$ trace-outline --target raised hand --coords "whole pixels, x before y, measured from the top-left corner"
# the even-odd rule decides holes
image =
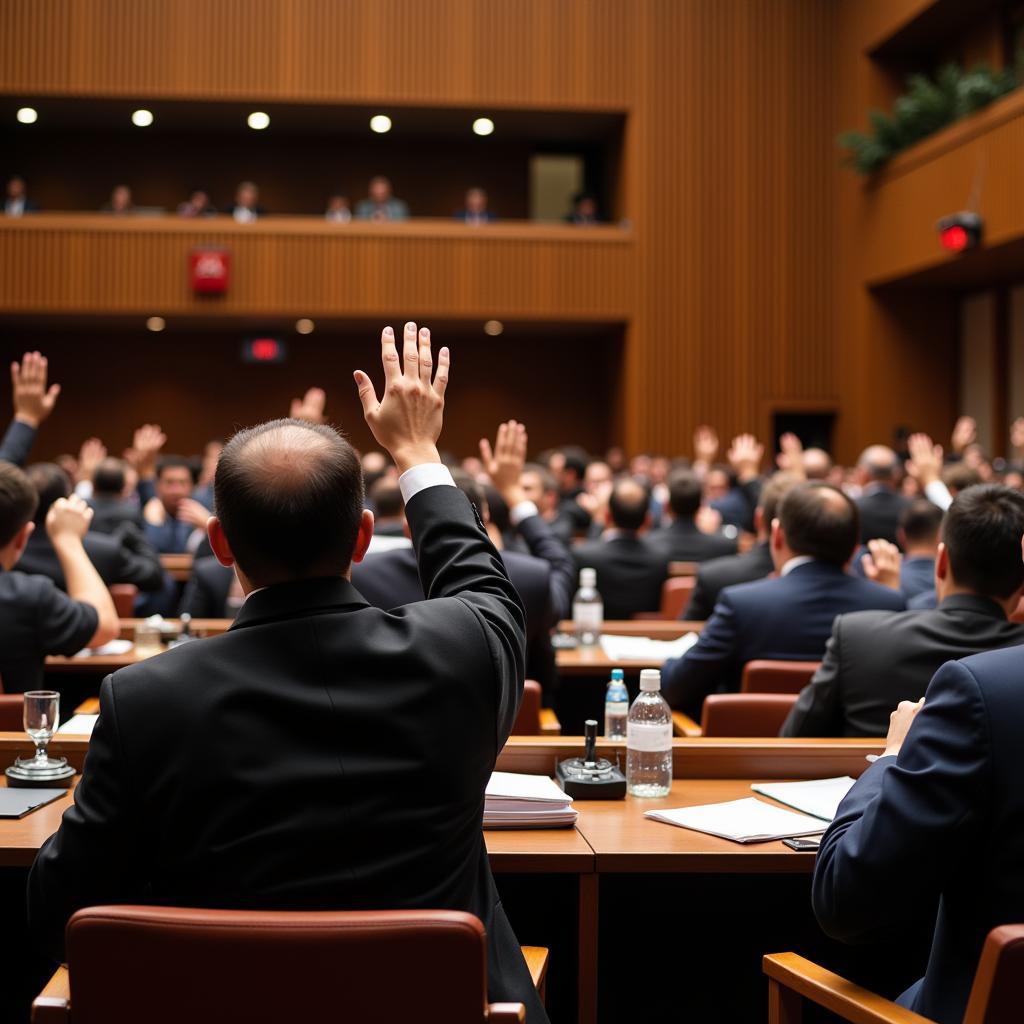
[[[85,440],[81,447],[78,460],[78,480],[92,480],[96,467],[107,455],[107,450],[100,439],[93,437]]]
[[[512,420],[499,425],[493,450],[488,438],[481,439],[479,443],[481,457],[484,467],[494,486],[501,494],[510,507],[523,500],[520,479],[525,464],[528,440],[525,425]]]
[[[450,354],[446,347],[440,348],[436,375],[431,383],[433,364],[429,329],[425,328],[417,332],[417,325],[410,321],[404,328],[403,356],[400,361],[393,330],[388,326],[382,333],[382,359],[385,381],[384,397],[379,400],[369,375],[359,369],[354,376],[366,422],[378,443],[388,450],[400,473],[425,462],[441,462],[436,446],[443,423],[444,396],[450,371]]]
[[[943,450],[941,446],[934,444],[931,438],[925,433],[916,433],[909,436],[907,443],[909,458],[907,469],[908,473],[917,478],[922,487],[940,479],[943,462]]]
[[[1011,446],[1019,452],[1024,447],[1024,417],[1019,417],[1011,424],[1010,437]]]
[[[885,540],[878,539],[869,541],[867,545],[868,551],[863,558],[862,565],[865,575],[868,579],[894,590],[900,590],[900,573],[902,562],[902,555],[895,545]]]
[[[125,457],[133,466],[141,477],[150,477],[154,475],[157,456],[162,449],[167,439],[158,424],[145,424],[134,431],[132,447],[125,451]]]
[[[15,418],[31,427],[36,428],[51,414],[62,387],[58,384],[47,386],[48,360],[38,352],[26,352],[21,363],[13,362],[11,366],[13,401]]]
[[[69,537],[81,540],[87,532],[93,517],[93,510],[78,495],[72,495],[68,498],[59,498],[51,506],[47,514],[45,523],[47,532],[52,542],[56,542]]]
[[[960,416],[956,422],[951,435],[951,448],[954,453],[962,454],[965,448],[977,440],[977,424],[973,417],[967,416]]]
[[[719,449],[719,441],[716,431],[710,426],[702,425],[697,427],[694,433],[694,442],[695,462],[707,466],[714,462]]]
[[[780,451],[776,458],[777,467],[781,470],[803,479],[806,475],[803,462],[803,445],[800,439],[795,433],[787,432],[779,438]]]
[[[293,399],[290,408],[290,418],[298,419],[317,424],[325,423],[325,413],[326,395],[323,389],[314,387],[309,389],[301,399]]]
[[[177,508],[176,519],[199,529],[205,529],[211,514],[202,504],[191,498],[183,498],[179,503]]]
[[[745,482],[755,479],[759,475],[764,453],[764,446],[760,444],[755,436],[749,433],[744,433],[736,436],[732,441],[727,454],[728,461],[735,471],[740,481]]]

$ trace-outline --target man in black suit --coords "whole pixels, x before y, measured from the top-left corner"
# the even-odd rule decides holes
[[[901,515],[909,501],[897,492],[897,484],[900,474],[900,460],[892,449],[882,445],[871,445],[861,455],[857,464],[857,475],[862,488],[861,496],[857,501],[861,528],[860,539],[862,544],[867,544],[870,540],[882,539],[894,544],[898,543],[897,532]]]
[[[690,601],[682,616],[686,621],[706,621],[714,610],[721,592],[727,587],[764,578],[774,571],[770,543],[771,523],[777,516],[778,508],[785,495],[800,481],[789,473],[777,472],[769,479],[762,489],[754,517],[757,542],[751,550],[742,554],[717,558],[701,565]]]
[[[985,651],[1024,643],[1024,626],[1007,621],[1024,592],[1024,565],[1017,556],[1024,530],[1024,495],[1005,487],[981,485],[960,492],[946,515],[935,571],[940,602],[936,610],[899,612],[862,611],[836,618],[821,667],[803,691],[780,732],[784,736],[880,736],[885,734],[893,708],[902,700],[916,701],[923,697],[933,675],[945,662]]]
[[[107,586],[120,583],[133,584],[141,591],[156,591],[162,587],[163,575],[158,556],[139,532],[129,533],[122,531],[112,535],[88,532],[83,542],[87,554]],[[40,497],[35,519],[38,528],[43,526],[50,507],[57,499],[69,497],[72,485],[63,470],[51,463],[38,463],[28,468],[27,474]],[[61,589],[66,589],[65,577],[57,554],[44,529],[37,529],[29,539],[21,559],[22,571],[48,576]]]
[[[27,460],[40,425],[52,413],[61,389],[59,384],[47,385],[48,360],[38,352],[26,352],[21,363],[14,362],[11,367],[14,416],[0,443],[0,461],[23,466]]]
[[[59,499],[49,510],[44,525],[68,583],[68,593],[61,592],[48,577],[29,574],[15,567],[36,527],[33,516],[39,500],[35,489],[22,470],[8,463],[0,463],[0,664],[0,676],[6,691],[16,693],[41,688],[45,657],[51,654],[72,655],[87,646],[102,646],[120,632],[117,616],[109,593],[81,545],[92,515],[81,498]]]
[[[872,608],[902,610],[906,605],[896,590],[847,574],[846,569],[857,545],[859,523],[856,507],[843,492],[819,482],[795,486],[781,502],[778,519],[772,523],[771,555],[780,577],[725,588],[698,641],[682,658],[668,660],[662,668],[662,691],[670,704],[699,719],[704,697],[713,692],[738,692],[744,665],[754,659],[817,660],[823,656],[836,614]]]
[[[368,490],[368,497],[375,520],[374,532],[376,536],[401,537],[405,535],[404,510],[400,488],[389,479],[380,478]]]
[[[184,645],[107,677],[101,687],[99,717],[74,803],[38,855],[29,878],[29,921],[34,936],[60,960],[67,919],[76,909],[102,902],[269,909],[447,908],[471,911],[483,921],[488,937],[489,998],[526,1003],[529,1024],[547,1021],[494,886],[481,831],[485,786],[517,713],[524,671],[525,613],[478,516],[455,487],[437,452],[450,361],[442,347],[433,384],[429,331],[405,325],[403,370],[390,328],[381,338],[386,387],[381,401],[365,372],[354,374],[368,426],[400,470],[407,515],[429,599],[389,613],[368,606],[348,580],[350,564],[361,559],[372,536],[372,515],[365,510],[360,464],[355,452],[330,426],[280,419],[242,432],[227,443],[215,473],[216,516],[209,523],[210,544],[221,562],[234,565],[248,597],[234,626],[225,634]]]
[[[904,553],[900,571],[900,589],[908,603],[922,594],[934,594],[936,561],[943,524],[943,510],[924,497],[909,502],[901,516],[898,532],[899,544]]]
[[[126,465],[122,460],[106,457],[98,463],[92,475],[92,494],[88,501],[94,512],[91,530],[97,533],[112,534],[123,531],[127,527],[129,531],[143,536],[144,526],[141,509],[139,502],[124,497],[126,482]]]
[[[611,526],[600,539],[582,544],[572,550],[577,568],[591,567],[597,571],[597,588],[602,597],[605,619],[630,619],[636,612],[657,611],[660,606],[662,585],[666,577],[666,561],[662,552],[651,545],[639,532],[650,523],[650,493],[644,486],[630,478],[623,478],[614,484],[609,500],[609,515]]]
[[[524,465],[521,483],[527,499],[534,503],[558,540],[565,544],[571,544],[580,524],[580,517],[563,506],[557,482],[553,474],[544,466],[534,463]]]
[[[666,562],[682,561],[703,562],[714,558],[735,555],[737,546],[735,540],[720,533],[705,533],[697,526],[696,517],[701,507],[703,495],[703,484],[697,475],[689,470],[679,470],[671,474],[668,480],[669,505],[673,518],[671,524],[649,534],[648,539],[651,546],[663,554]]]
[[[223,565],[213,556],[195,559],[189,579],[185,585],[179,607],[179,615],[187,613],[193,618],[235,618],[244,601],[236,576],[230,568]]]
[[[985,937],[993,927],[1024,920],[1024,770],[1020,754],[1024,741],[1024,703],[1021,699],[1021,650],[1009,648],[946,663],[933,678],[921,703],[902,702],[893,714],[884,755],[867,768],[847,795],[821,841],[812,886],[814,913],[827,935],[857,945],[899,937],[920,924],[935,927],[926,975],[899,998],[900,1004],[940,1024],[961,1024]]]

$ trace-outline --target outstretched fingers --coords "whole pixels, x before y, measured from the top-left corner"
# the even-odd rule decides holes
[[[435,391],[439,396],[443,397],[448,383],[450,368],[450,353],[448,347],[442,347],[438,353],[437,369],[433,386]]]

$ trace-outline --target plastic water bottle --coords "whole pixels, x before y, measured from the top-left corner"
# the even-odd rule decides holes
[[[641,673],[639,694],[629,711],[627,723],[627,787],[630,795],[643,798],[664,797],[670,793],[672,774],[672,725],[671,712],[660,692],[660,674],[658,670],[645,669]]]
[[[625,739],[627,734],[627,719],[629,708],[628,694],[624,681],[623,669],[613,669],[606,693],[604,734],[605,738]]]
[[[596,570],[592,568],[581,568],[579,578],[579,588],[573,599],[573,619],[578,642],[581,647],[593,647],[598,645],[603,617],[603,603],[600,595],[596,588]]]

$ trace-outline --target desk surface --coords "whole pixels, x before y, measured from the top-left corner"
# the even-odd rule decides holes
[[[603,620],[600,632],[612,635],[631,636],[640,636],[663,640],[672,640],[690,632],[700,633],[706,624],[704,621],[667,620],[657,619],[632,619],[628,620]],[[574,633],[574,624],[572,620],[561,620],[556,627],[558,632],[570,634]]]
[[[31,865],[39,848],[59,827],[62,815],[71,803],[71,789],[67,795],[19,819],[0,819],[0,867],[26,867]],[[0,786],[6,787],[6,778],[0,775]]]

